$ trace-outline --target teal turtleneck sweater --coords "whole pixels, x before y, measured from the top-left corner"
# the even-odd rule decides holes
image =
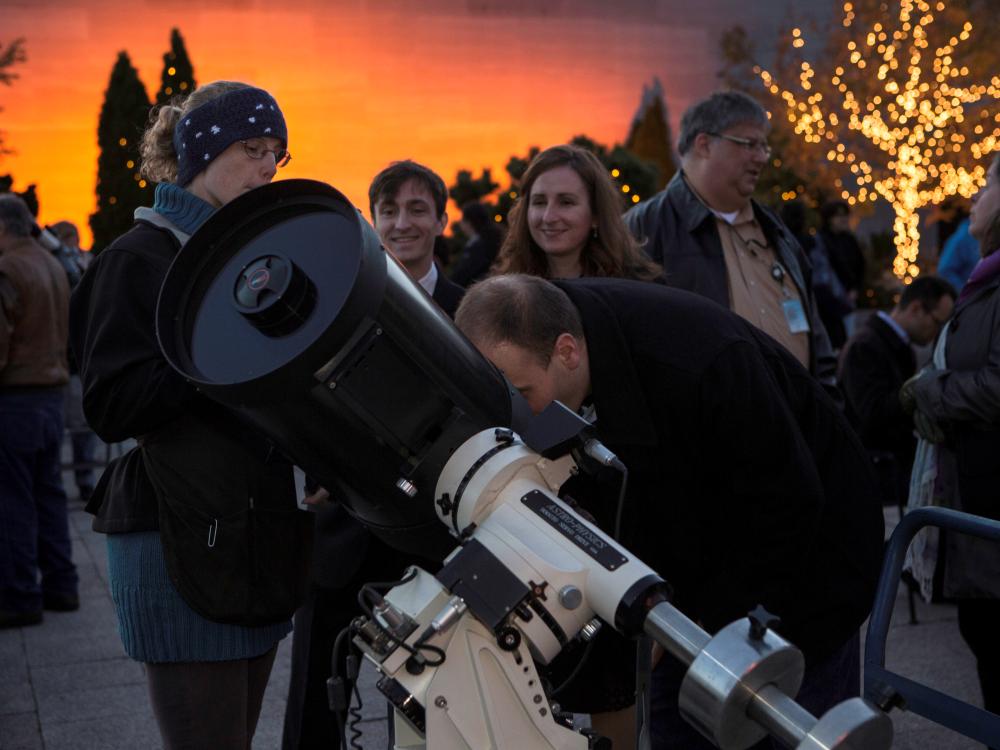
[[[172,183],[160,183],[156,186],[154,199],[153,210],[170,221],[187,234],[193,234],[201,225],[216,210],[213,206],[190,192]]]

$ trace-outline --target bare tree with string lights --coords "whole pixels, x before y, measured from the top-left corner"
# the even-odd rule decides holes
[[[918,0],[856,0],[844,3],[841,25],[831,33],[824,58],[830,70],[820,78],[808,60],[798,60],[798,90],[785,89],[767,69],[757,71],[772,96],[780,97],[795,133],[813,147],[813,158],[823,155],[829,164],[844,169],[836,184],[850,205],[883,198],[893,206],[896,255],[892,271],[907,284],[918,275],[919,209],[954,195],[969,197],[985,183],[985,156],[1000,147],[1000,114],[995,105],[1000,89],[1000,75],[981,82],[984,57],[969,47],[974,23],[962,14],[970,3]],[[806,45],[800,28],[792,29],[792,47],[797,50]]]

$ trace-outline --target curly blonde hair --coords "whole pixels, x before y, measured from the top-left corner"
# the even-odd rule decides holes
[[[140,175],[154,182],[175,182],[178,172],[178,158],[173,141],[174,129],[178,122],[188,113],[207,102],[230,92],[251,87],[247,84],[233,81],[219,80],[201,86],[185,97],[176,97],[168,103],[150,110],[149,124],[142,137],[140,144]]]

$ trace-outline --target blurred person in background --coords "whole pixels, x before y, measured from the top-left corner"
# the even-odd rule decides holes
[[[73,258],[82,273],[89,264],[91,257],[89,253],[83,251],[80,245],[80,237],[78,229],[75,224],[67,220],[61,220],[48,227],[63,244]]]
[[[64,387],[68,380],[67,341],[69,286],[64,269],[48,251],[31,238],[36,224],[24,200],[12,194],[0,195],[0,628],[21,627],[41,623],[43,610],[69,611],[79,608],[77,571],[73,562],[65,495],[61,474]]]
[[[834,201],[824,204],[820,209],[821,227],[817,235],[817,244],[822,244],[833,268],[852,302],[855,303],[864,282],[866,263],[859,243],[850,226],[850,207],[845,201]]]
[[[487,207],[475,200],[462,205],[461,229],[469,237],[451,275],[451,280],[462,287],[466,287],[486,276],[497,255],[501,240],[501,234],[493,217]]]
[[[905,499],[916,447],[912,418],[904,411],[898,396],[900,388],[916,371],[915,346],[926,346],[932,343],[952,314],[956,293],[947,281],[932,275],[921,275],[905,288],[891,312],[877,311],[850,340],[841,357],[838,380],[845,397],[847,415],[875,462],[884,504],[896,504]]]
[[[905,383],[900,394],[904,407],[911,411],[920,437],[910,496],[910,506],[929,504],[929,493],[933,502],[1000,521],[1000,380],[1000,239],[1000,157],[996,157],[988,172],[987,184],[975,196],[969,219],[969,233],[979,241],[982,256],[957,299],[953,317],[937,339],[933,363]],[[939,548],[937,577],[945,597],[957,601],[959,630],[976,658],[985,709],[1000,715],[1000,558],[1000,547],[994,543],[967,535],[944,533]]]
[[[948,281],[959,293],[981,257],[978,240],[970,234],[970,221],[967,216],[958,225],[945,241],[938,263],[937,274]]]
[[[834,350],[840,350],[847,338],[844,318],[851,313],[854,307],[831,264],[822,244],[805,232],[805,207],[801,200],[791,200],[783,203],[779,213],[785,224],[805,251],[812,266],[813,288],[820,317],[828,334],[830,343]]]
[[[66,396],[64,413],[66,429],[70,435],[74,468],[74,476],[79,498],[85,504],[90,500],[95,484],[94,466],[97,438],[87,423],[82,408],[82,387],[75,359],[71,350],[69,356],[69,366],[70,380],[65,392]],[[71,222],[64,220],[55,223],[49,228],[61,242],[72,261],[79,269],[75,283],[69,273],[72,288],[78,283],[86,265],[85,256],[79,246],[79,234],[76,226]]]

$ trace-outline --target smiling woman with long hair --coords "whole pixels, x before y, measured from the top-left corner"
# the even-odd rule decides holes
[[[558,145],[545,150],[532,160],[521,181],[521,195],[510,214],[510,229],[500,251],[494,273],[525,273],[548,278],[571,278],[585,276],[613,277],[649,281],[657,279],[661,273],[661,268],[646,257],[622,220],[622,207],[619,194],[605,168],[591,152],[573,145]]]

